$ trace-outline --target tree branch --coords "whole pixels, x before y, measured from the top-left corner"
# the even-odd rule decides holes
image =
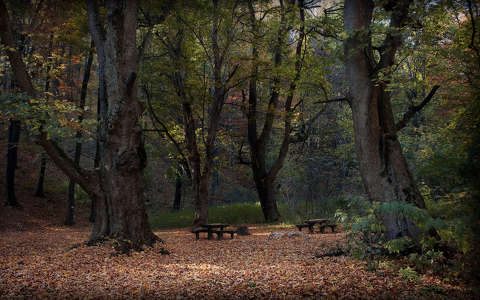
[[[404,128],[406,125],[416,113],[422,109],[427,104],[428,104],[435,94],[437,90],[440,86],[439,85],[435,85],[430,92],[426,97],[419,105],[415,106],[411,106],[407,112],[404,115],[402,120],[396,124],[396,130],[397,132]]]
[[[471,19],[472,31],[470,45],[469,43],[469,48],[473,50],[476,53],[479,64],[480,66],[480,51],[477,46],[476,48],[475,42],[476,30],[475,18],[472,7],[472,2],[471,0],[467,0],[468,7],[469,13]]]
[[[148,44],[152,38],[153,34],[153,25],[151,25],[150,27],[149,25],[147,32],[144,37],[140,46],[138,47],[137,52],[137,64],[138,64],[142,61],[144,56],[145,50],[147,48]]]
[[[46,133],[40,133],[38,142],[44,149],[57,166],[72,180],[79,184],[90,196],[97,196],[101,194],[100,186],[96,172],[85,170],[75,165],[73,161],[54,141],[47,139]],[[14,47],[14,42],[12,33],[9,22],[8,12],[3,1],[0,0],[0,35],[2,39],[2,43],[7,47],[7,54],[9,58],[15,78],[21,90],[34,99],[36,92],[32,84],[32,80],[26,71],[26,67],[19,52]]]
[[[187,157],[185,155],[180,145],[170,133],[167,127],[158,117],[155,113],[152,106],[150,93],[146,87],[143,88],[143,89],[146,95],[146,97],[147,107],[150,115],[153,122],[153,126],[155,127],[155,131],[160,132],[164,132],[167,137],[174,145],[178,153],[181,157],[182,163],[188,167],[186,169],[188,177],[191,178],[190,168]],[[156,122],[162,126],[164,130],[160,130],[156,128],[155,123]],[[154,130],[149,130],[152,131]]]
[[[337,98],[325,100],[315,102],[314,104],[320,104],[336,102],[341,102],[346,101],[344,102],[349,102],[349,99],[345,97],[341,98]]]

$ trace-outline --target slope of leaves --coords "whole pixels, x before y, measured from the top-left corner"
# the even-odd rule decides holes
[[[165,241],[171,254],[165,257],[159,253],[159,246],[128,256],[115,256],[112,248],[95,246],[89,247],[83,246],[71,247],[88,239],[88,228],[70,228],[38,225],[33,230],[23,231],[14,228],[3,231],[0,237],[0,298],[26,297],[51,298],[230,298],[283,298],[290,299],[302,297],[352,298],[393,297],[407,298],[412,297],[468,298],[473,296],[465,286],[455,286],[442,283],[441,279],[423,276],[416,282],[406,280],[399,274],[381,270],[376,273],[367,271],[364,263],[344,256],[335,257],[315,258],[315,253],[344,240],[344,233],[270,237],[270,231],[292,231],[292,228],[251,227],[253,234],[220,241],[203,239],[196,241],[193,234],[185,230],[172,230],[156,232]]]

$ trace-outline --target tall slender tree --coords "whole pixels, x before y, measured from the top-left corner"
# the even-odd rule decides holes
[[[294,75],[287,89],[283,111],[283,135],[278,154],[269,169],[267,161],[268,145],[271,138],[275,117],[280,106],[281,88],[281,79],[278,74],[274,75],[271,84],[271,91],[266,114],[260,134],[258,133],[259,109],[257,91],[259,83],[259,72],[258,68],[259,52],[256,45],[260,33],[252,0],[248,2],[248,7],[253,38],[252,47],[252,67],[249,83],[248,110],[247,114],[248,122],[248,139],[250,147],[250,162],[257,191],[266,222],[277,221],[280,216],[275,197],[275,181],[288,153],[292,128],[293,100],[302,67],[302,49],[305,36],[305,29],[304,24],[305,18],[303,1],[298,1],[300,26],[298,32],[298,38],[296,44],[295,56]],[[291,21],[290,15],[295,11],[295,1],[280,2],[280,20],[272,54],[273,58],[273,68],[277,70],[283,66],[284,54]]]
[[[174,141],[175,146],[180,154],[186,158],[187,163],[182,163],[186,168],[191,176],[192,183],[194,214],[193,226],[208,222],[209,189],[211,176],[215,167],[215,149],[222,111],[230,89],[235,85],[233,79],[239,67],[238,63],[230,61],[232,44],[238,38],[239,10],[239,2],[224,2],[216,0],[202,2],[208,5],[199,9],[207,9],[202,11],[203,15],[209,18],[202,18],[202,24],[208,24],[210,29],[207,36],[203,26],[198,29],[190,19],[181,13],[185,11],[179,8],[172,18],[172,30],[160,41],[166,49],[172,68],[168,70],[168,78],[171,83],[172,89],[180,105],[182,113],[185,147],[185,155],[179,147],[181,143]],[[192,81],[195,81],[195,68],[203,68],[202,88],[192,88]],[[193,56],[188,46],[189,38],[202,50],[201,59]],[[170,135],[169,140],[175,140]],[[202,111],[198,113],[200,106]],[[230,27],[224,26],[229,23]]]
[[[83,110],[85,106],[92,64],[93,62],[93,52],[94,46],[92,40],[92,44],[89,51],[88,50],[88,55],[85,61],[84,70],[80,95],[80,100],[78,106],[82,111],[79,117],[79,123],[83,122],[84,116]],[[74,216],[75,194],[75,183],[73,180],[69,180],[67,210],[65,221],[65,225],[74,225]],[[75,136],[77,140],[75,144],[74,161],[75,166],[79,166],[80,162],[81,155],[82,149],[82,144],[80,140],[82,137],[82,131],[78,130]]]

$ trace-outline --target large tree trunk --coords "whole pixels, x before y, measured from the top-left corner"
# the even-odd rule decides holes
[[[373,53],[369,31],[374,5],[372,1],[365,0],[361,1],[347,0],[345,4],[345,30],[351,34],[345,44],[345,54],[346,72],[354,124],[354,132],[356,152],[364,187],[371,201],[384,202],[404,202],[413,204],[420,208],[426,207],[423,200],[410,173],[399,142],[397,136],[397,132],[390,101],[389,94],[385,91],[386,83],[376,80],[376,71],[393,66],[395,52],[401,44],[401,36],[397,30],[402,26],[408,14],[408,8],[410,1],[399,1],[393,5],[395,10],[392,14],[391,27],[391,32],[387,34],[379,62],[373,60]],[[382,217],[386,230],[386,238],[391,239],[406,235],[418,241],[420,233],[418,228],[407,216],[395,213],[384,213]]]
[[[106,118],[102,120],[105,125],[104,143],[101,156],[101,184],[105,197],[97,198],[96,218],[90,239],[94,241],[108,237],[114,237],[128,248],[138,248],[142,245],[151,245],[158,239],[151,230],[146,213],[142,181],[142,175],[146,162],[146,154],[143,146],[142,133],[139,121],[143,108],[136,96],[137,51],[136,46],[136,24],[138,1],[106,1],[106,14],[107,28],[104,37],[102,33],[95,1],[87,0],[90,27],[97,49],[103,49],[104,60],[99,60],[99,64],[103,64],[106,87],[107,110]]]
[[[15,191],[15,172],[17,167],[18,155],[18,145],[20,136],[20,132],[21,128],[20,121],[16,120],[10,120],[10,123],[8,131],[7,161],[6,180],[6,192],[7,196],[6,201],[6,205],[14,207],[19,207],[20,205],[16,198]]]
[[[106,89],[104,72],[104,57],[103,48],[100,50],[97,49],[97,57],[98,61],[103,61],[102,65],[99,65],[98,72],[99,84],[98,88],[97,103],[97,134],[95,154],[94,163],[94,169],[97,170],[100,168],[101,154],[103,141],[105,140],[103,137],[104,128],[103,124],[101,120],[106,118],[107,105],[106,94]],[[96,199],[92,197],[91,202],[89,221],[94,223],[96,218]]]
[[[264,217],[267,222],[274,222],[279,220],[280,216],[275,198],[274,180],[266,178],[265,180],[257,179],[255,180],[257,192],[259,196],[261,206]]]

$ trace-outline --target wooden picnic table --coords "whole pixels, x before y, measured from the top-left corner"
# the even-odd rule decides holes
[[[328,222],[328,219],[308,219],[304,221],[305,223],[310,224],[314,224],[312,225],[318,224],[322,224]]]
[[[207,236],[209,240],[213,238],[213,233],[216,233],[218,237],[219,240],[223,237],[223,233],[227,233],[231,234],[232,239],[233,237],[234,231],[230,230],[226,230],[224,229],[230,225],[228,224],[216,223],[213,223],[209,224],[199,224],[200,228],[192,232],[196,234],[196,239],[199,239],[199,233],[202,232],[207,232]]]
[[[326,224],[330,221],[327,219],[308,219],[304,221],[304,224],[302,224],[296,225],[300,232],[304,227],[308,227],[310,233],[314,233],[314,225],[318,224],[321,232],[325,232],[324,231],[325,226],[331,226]],[[332,227],[332,231],[334,230]]]

